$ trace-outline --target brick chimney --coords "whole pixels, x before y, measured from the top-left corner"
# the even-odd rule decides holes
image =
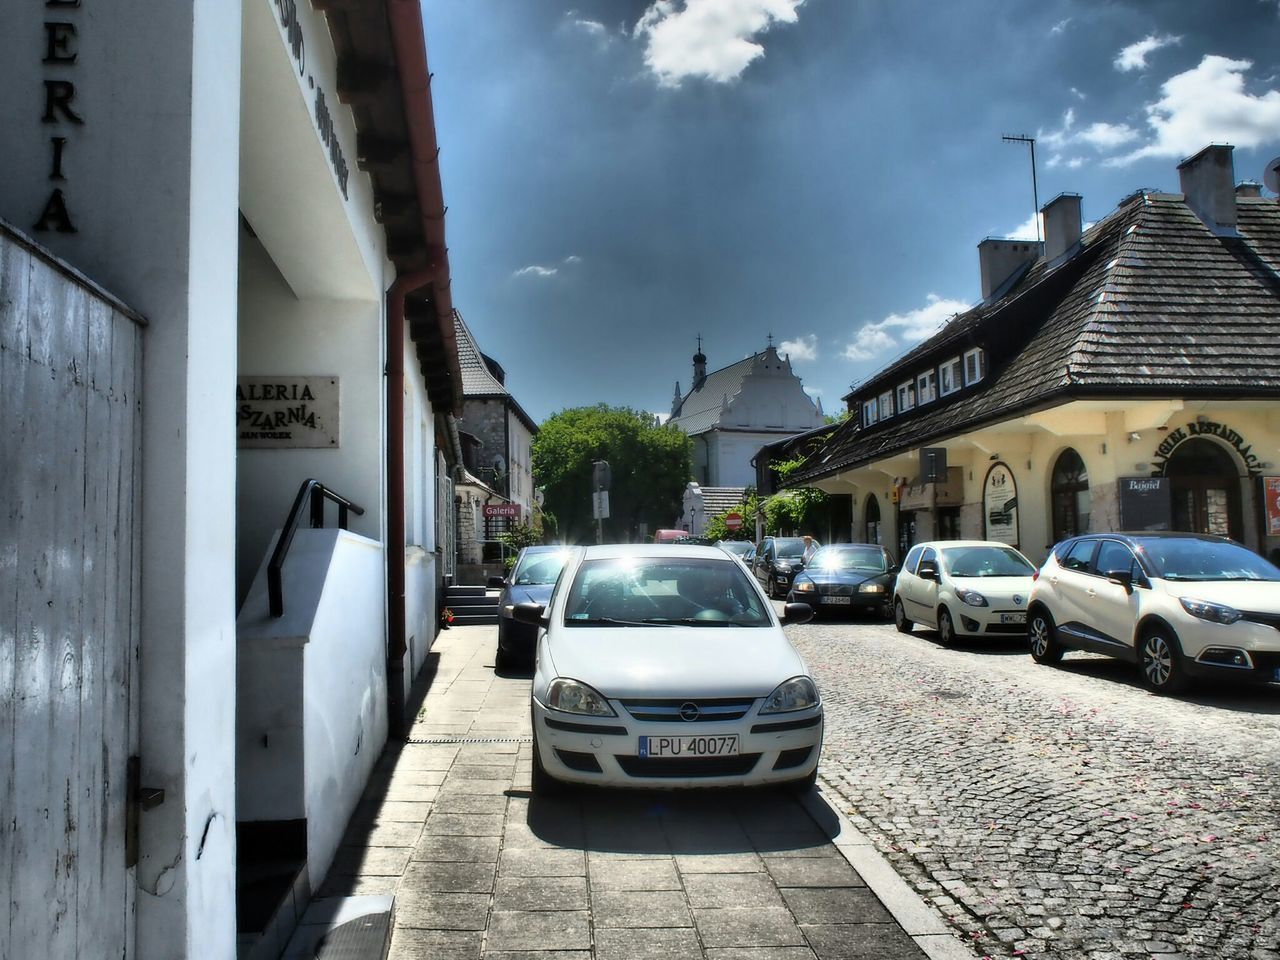
[[[1237,198],[1262,198],[1262,192],[1261,191],[1262,185],[1255,181],[1243,181],[1235,186],[1235,194]]]
[[[1082,203],[1080,195],[1071,193],[1062,193],[1048,202],[1041,210],[1043,216],[1045,233],[1045,244],[1044,255],[1047,260],[1052,261],[1072,248],[1080,239],[1082,232]]]
[[[1044,247],[1039,241],[986,238],[978,246],[980,263],[982,300],[987,300],[1020,267],[1039,258]]]
[[[1233,146],[1215,143],[1178,165],[1182,190],[1189,206],[1210,228],[1234,230],[1237,224],[1236,201],[1234,183]]]

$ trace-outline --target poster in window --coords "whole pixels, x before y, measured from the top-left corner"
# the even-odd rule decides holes
[[[1264,489],[1265,513],[1265,527],[1267,536],[1280,536],[1280,477],[1263,477]]]
[[[1019,534],[1016,483],[1010,467],[1002,462],[997,462],[988,470],[983,489],[983,513],[986,539],[1016,547],[1019,545]]]

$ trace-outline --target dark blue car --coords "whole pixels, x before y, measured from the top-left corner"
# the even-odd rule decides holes
[[[518,662],[524,664],[530,663],[534,657],[538,629],[535,625],[518,621],[512,616],[515,605],[527,602],[547,605],[554,586],[568,555],[568,549],[562,545],[525,547],[521,550],[511,571],[506,578],[491,577],[490,586],[500,587],[502,591],[499,599],[498,640],[494,666],[501,671]]]

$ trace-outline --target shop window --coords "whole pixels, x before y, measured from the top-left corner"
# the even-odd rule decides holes
[[[931,369],[919,375],[916,380],[917,388],[917,403],[924,404],[936,400],[936,373]]]
[[[939,376],[940,396],[946,396],[959,390],[961,386],[961,357],[953,357],[940,366]]]
[[[915,386],[913,382],[909,381],[898,385],[897,390],[897,400],[899,412],[905,412],[914,408],[915,404]]]
[[[974,348],[964,353],[964,382],[965,386],[977,383],[985,376],[985,352],[980,348]]]
[[[1074,449],[1068,448],[1059,455],[1054,467],[1051,483],[1051,494],[1054,543],[1085,533],[1089,525],[1091,503],[1087,470],[1081,457]]]
[[[881,515],[878,500],[874,495],[870,495],[864,508],[865,528],[865,542],[873,544],[881,544]]]
[[[877,412],[877,402],[874,400],[863,402],[863,426],[868,427],[876,423],[878,419]]]
[[[892,416],[894,412],[893,407],[893,395],[892,391],[886,391],[879,396],[879,415],[881,420],[886,419]]]

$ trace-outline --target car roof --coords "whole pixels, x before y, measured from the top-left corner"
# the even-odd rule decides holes
[[[1121,540],[1135,545],[1138,541],[1156,539],[1173,539],[1196,540],[1213,543],[1224,543],[1242,546],[1238,542],[1226,537],[1208,534],[1178,531],[1150,531],[1116,532],[1105,531],[1101,532],[1081,534],[1066,540],[1096,539],[1107,538]]]
[[[728,554],[717,546],[680,543],[636,543],[632,544],[613,544],[591,545],[584,548],[583,560],[615,559],[633,557],[651,557],[662,558],[679,557],[702,558],[723,561],[731,560]]]
[[[561,544],[552,544],[550,545],[534,545],[521,548],[520,555],[532,554],[553,553],[567,552],[572,548],[567,545]]]
[[[913,545],[913,549],[916,547],[942,549],[961,547],[1006,547],[1017,550],[1008,544],[996,541],[982,540],[941,540],[921,542]]]

